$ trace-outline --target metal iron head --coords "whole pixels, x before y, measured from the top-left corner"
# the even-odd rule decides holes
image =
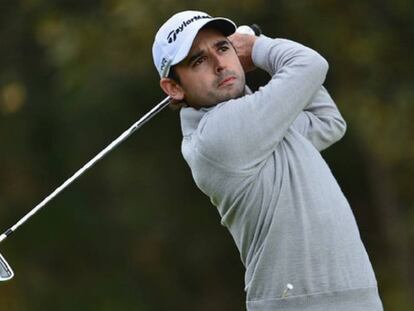
[[[7,262],[1,254],[0,255],[0,281],[5,281],[9,280],[14,277],[14,273],[13,271]]]

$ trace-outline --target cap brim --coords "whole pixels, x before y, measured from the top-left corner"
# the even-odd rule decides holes
[[[225,36],[229,36],[235,32],[237,28],[237,27],[231,20],[224,18],[218,17],[208,21],[201,29],[206,27],[207,26],[214,28],[222,32]]]

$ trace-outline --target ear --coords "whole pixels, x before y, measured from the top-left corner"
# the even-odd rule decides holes
[[[185,93],[184,92],[183,88],[175,81],[169,78],[161,78],[160,82],[160,86],[164,92],[172,98],[178,101],[182,101],[184,98]]]

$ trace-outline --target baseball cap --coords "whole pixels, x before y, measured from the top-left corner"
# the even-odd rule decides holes
[[[200,29],[208,24],[222,32],[225,36],[229,36],[236,31],[236,26],[234,22],[229,19],[221,17],[212,17],[208,14],[204,12],[188,10],[177,13],[165,22],[160,28],[156,34],[152,49],[154,63],[161,77],[167,77],[172,66],[182,61],[188,54],[191,48],[193,41]]]

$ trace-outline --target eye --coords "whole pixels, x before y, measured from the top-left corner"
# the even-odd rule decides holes
[[[224,45],[220,47],[219,50],[219,51],[224,52],[228,50],[230,48],[226,45]]]
[[[199,65],[203,63],[206,58],[207,57],[203,56],[201,57],[200,57],[194,61],[193,66],[193,67]]]

